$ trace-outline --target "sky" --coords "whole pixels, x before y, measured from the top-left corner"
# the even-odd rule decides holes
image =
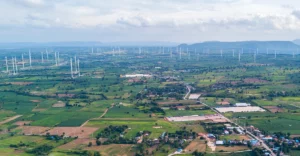
[[[183,43],[191,43],[207,41],[232,41],[255,40],[293,40],[300,37],[300,0],[0,0],[0,42],[48,42],[71,41],[89,41],[112,42],[138,42],[159,41]]]

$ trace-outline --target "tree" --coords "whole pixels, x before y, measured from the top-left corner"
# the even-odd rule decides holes
[[[101,141],[97,140],[96,141],[96,145],[99,146],[101,145]]]

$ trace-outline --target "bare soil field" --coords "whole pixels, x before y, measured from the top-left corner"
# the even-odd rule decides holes
[[[87,147],[90,141],[91,142],[92,142],[93,145],[96,145],[96,139],[83,138],[79,138],[77,139],[72,141],[66,144],[59,146],[58,149],[67,149],[65,150],[73,149],[77,149],[81,147]]]
[[[242,81],[244,81],[244,83],[266,83],[269,81],[259,79],[257,78],[246,78]]]
[[[38,103],[42,101],[39,100],[30,100],[31,102]]]
[[[222,113],[231,112],[264,112],[265,110],[260,107],[254,106],[249,106],[245,107],[226,107],[214,108],[218,111]]]
[[[177,101],[174,100],[170,101],[166,101],[158,102],[158,105],[180,105],[178,104],[187,105],[196,104],[196,101],[194,100],[181,100]]]
[[[131,151],[131,149],[133,145],[127,144],[111,144],[109,145],[105,145],[97,146],[87,147],[83,149],[88,150],[100,151],[102,156],[112,156],[110,155],[119,156],[131,156],[135,154]]]
[[[58,101],[58,102],[52,105],[52,107],[58,108],[65,107],[65,103],[61,101]]]
[[[42,135],[46,135],[46,133],[50,133],[52,135],[62,135],[64,132],[65,136],[77,137],[76,136],[79,138],[89,138],[90,135],[95,132],[98,128],[90,127],[56,127],[54,128],[49,130]]]
[[[201,152],[205,152],[206,150],[206,145],[204,140],[199,140],[197,137],[197,139],[191,142],[184,150],[186,153],[191,153],[195,151]]]
[[[23,126],[28,124],[32,121],[18,121],[14,123],[14,125],[21,126]]]
[[[284,112],[284,109],[280,108],[276,106],[265,106],[263,107],[273,113],[280,112]]]
[[[188,116],[172,117],[166,117],[165,119],[168,121],[178,122],[183,121],[205,121],[222,122],[228,122],[223,116],[216,114],[212,115],[208,115],[200,116]]]
[[[7,82],[6,84],[19,85],[23,85],[21,86],[33,84],[33,82]]]
[[[41,135],[46,132],[46,131],[50,129],[50,127],[34,126],[20,126],[16,129],[21,129],[21,133],[25,135]]]
[[[72,97],[76,94],[59,94],[57,95],[59,98],[66,97],[72,98]]]

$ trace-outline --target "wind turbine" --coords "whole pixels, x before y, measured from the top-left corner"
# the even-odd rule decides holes
[[[10,61],[12,61],[13,73],[14,74],[16,74],[15,69],[14,58],[12,56],[12,60]]]
[[[5,57],[6,65],[6,72],[8,73],[9,72],[8,69],[8,64],[7,57]]]
[[[32,67],[31,56],[31,50],[29,50],[29,57],[30,69]]]
[[[22,53],[22,62],[23,68],[23,70],[25,65],[24,64],[24,58]]]
[[[73,79],[74,78],[73,75],[72,62],[72,58],[70,58],[70,66],[71,78]]]

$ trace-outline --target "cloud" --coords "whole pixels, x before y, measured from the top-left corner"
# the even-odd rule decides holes
[[[242,34],[235,38],[245,38],[249,35],[256,34],[283,33],[294,36],[300,32],[300,10],[295,10],[295,6],[300,6],[300,1],[293,0],[289,1],[275,0],[270,1],[268,0],[184,0],[148,0],[144,1],[138,0],[103,0],[99,1],[95,0],[5,0],[0,1],[0,27],[9,28],[12,30],[33,30],[37,28],[42,28],[50,32],[59,29],[64,30],[60,33],[69,35],[66,30],[72,30],[74,36],[79,32],[98,31],[104,38],[112,35],[124,35],[124,39],[134,36],[138,36],[142,33],[152,37],[156,34],[162,34],[169,35],[171,39],[179,40],[185,35],[194,35],[203,38],[219,37],[216,33],[223,33],[223,38],[233,38],[232,34]],[[79,40],[81,35],[78,35]],[[188,39],[192,37],[185,37]]]
[[[133,17],[120,17],[120,18],[116,20],[116,23],[124,25],[132,26],[137,27],[146,27],[151,26],[151,19],[146,17],[140,16],[135,16]]]
[[[47,3],[43,0],[5,0],[13,3],[14,3],[21,6],[28,7],[44,7],[46,4]]]
[[[300,20],[300,10],[295,10],[292,12],[292,16],[293,15]]]

